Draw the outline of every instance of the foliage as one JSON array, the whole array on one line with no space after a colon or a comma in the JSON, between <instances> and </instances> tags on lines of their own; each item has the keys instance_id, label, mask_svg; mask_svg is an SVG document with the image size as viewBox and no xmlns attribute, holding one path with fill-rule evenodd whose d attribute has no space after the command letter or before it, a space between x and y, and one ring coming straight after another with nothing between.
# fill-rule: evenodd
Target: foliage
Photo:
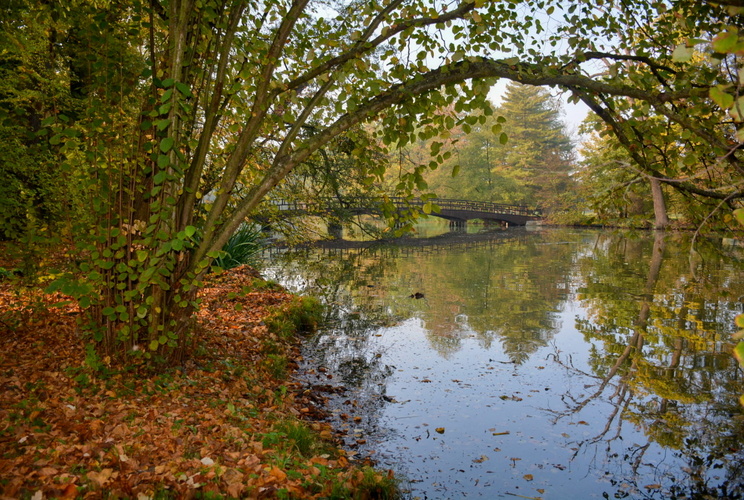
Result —
<instances>
[{"instance_id":1,"label":"foliage","mask_svg":"<svg viewBox=\"0 0 744 500\"><path fill-rule=\"evenodd\" d=\"M222 249L220 255L213 261L213 265L221 269L226 270L245 264L255 264L255 258L262 248L260 241L262 237L262 231L260 227L252 227L248 225L244 225L233 234Z\"/></svg>"},{"instance_id":2,"label":"foliage","mask_svg":"<svg viewBox=\"0 0 744 500\"><path fill-rule=\"evenodd\" d=\"M580 168L575 175L579 189L575 194L576 205L583 211L592 212L591 223L619 225L625 224L634 227L643 227L646 221L653 218L648 193L648 186L639 170L632 168L633 162L619 144L610 137L593 133L582 143Z\"/></svg>"},{"instance_id":3,"label":"foliage","mask_svg":"<svg viewBox=\"0 0 744 500\"><path fill-rule=\"evenodd\" d=\"M494 126L493 131L500 134L499 146L495 147L494 173L515 178L524 185L526 196L522 203L529 205L539 205L551 212L558 208L560 194L572 189L573 183L569 176L574 167L573 162L573 146L565 131L560 118L560 103L545 89L510 83L507 87L503 101L496 111L506 119L503 126Z\"/></svg>"},{"instance_id":4,"label":"foliage","mask_svg":"<svg viewBox=\"0 0 744 500\"><path fill-rule=\"evenodd\" d=\"M560 104L546 89L511 83L507 86L503 102L492 110L488 108L477 116L460 116L462 122L454 129L449 131L445 141L438 137L413 143L391 155L391 163L397 168L392 168L387 177L401 176L399 171L415 172L415 167L431 169L425 176L426 182L415 186L420 190L428 189L443 197L535 206L540 205L548 210L556 208L561 193L567 191L572 183L569 174L573 167L573 145L565 133L560 117ZM441 157L441 166L431 156ZM448 110L452 116L459 116L454 111Z\"/></svg>"},{"instance_id":5,"label":"foliage","mask_svg":"<svg viewBox=\"0 0 744 500\"><path fill-rule=\"evenodd\" d=\"M694 198L732 204L741 198L737 143L732 124L720 120L722 108L712 97L736 73L737 57L685 57L693 45L731 20L725 8L709 2L636 2L609 7L601 3L576 0L560 7L541 0L522 0L509 9L494 1L431 4L415 0L324 5L304 0L286 4L271 0L256 6L244 0L176 0L169 2L90 3L79 0L62 4L15 0L3 10L3 33L17 58L4 62L12 77L3 89L5 134L26 147L15 164L25 173L29 158L54 158L40 179L65 179L33 194L26 186L11 193L15 210L25 210L28 221L44 220L39 201L49 202L54 214L60 206L68 235L76 235L81 275L65 277L54 288L74 292L90 317L90 336L103 350L119 357L178 362L192 341L196 293L212 261L239 227L262 212L261 202L279 186L316 188L339 173L355 172L352 188L383 177L384 163L373 157L379 143L393 151L419 141L432 141L428 160L401 174L395 187L405 192L427 189L423 174L446 160L441 148L451 129L475 125L494 111L485 98L490 85L499 77L529 85L559 87L591 107L648 176ZM33 139L8 126L8 113L21 114L31 109ZM16 94L6 89L21 80ZM364 137L370 126L377 136Z\"/></svg>"},{"instance_id":6,"label":"foliage","mask_svg":"<svg viewBox=\"0 0 744 500\"><path fill-rule=\"evenodd\" d=\"M744 368L744 314L739 314L735 319L736 326L741 329L732 336L734 341L738 340L739 341L736 345L733 352L741 367ZM733 213L739 224L744 225L744 210L738 209ZM744 407L744 394L740 398L740 402Z\"/></svg>"}]
</instances>

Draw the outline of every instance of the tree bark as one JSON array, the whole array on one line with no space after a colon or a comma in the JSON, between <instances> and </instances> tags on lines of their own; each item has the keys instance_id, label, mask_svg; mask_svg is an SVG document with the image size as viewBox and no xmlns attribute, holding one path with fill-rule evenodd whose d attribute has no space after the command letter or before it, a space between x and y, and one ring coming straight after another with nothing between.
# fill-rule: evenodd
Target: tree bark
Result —
<instances>
[{"instance_id":1,"label":"tree bark","mask_svg":"<svg viewBox=\"0 0 744 500\"><path fill-rule=\"evenodd\" d=\"M655 220L654 229L659 230L665 229L669 224L669 222L664 195L660 180L653 177L649 177L653 201Z\"/></svg>"}]
</instances>

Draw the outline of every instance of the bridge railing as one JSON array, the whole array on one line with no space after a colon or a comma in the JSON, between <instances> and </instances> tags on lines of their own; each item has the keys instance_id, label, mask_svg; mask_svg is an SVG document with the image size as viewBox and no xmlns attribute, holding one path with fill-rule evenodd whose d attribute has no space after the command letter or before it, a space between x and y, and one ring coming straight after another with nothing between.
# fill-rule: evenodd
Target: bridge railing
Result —
<instances>
[{"instance_id":1,"label":"bridge railing","mask_svg":"<svg viewBox=\"0 0 744 500\"><path fill-rule=\"evenodd\" d=\"M541 217L541 210L521 205L515 205L478 201L450 199L433 199L430 201L443 210L455 210L502 214L518 215L534 217ZM330 205L339 203L337 199L317 199L312 202L301 202L280 200L271 202L277 210L282 211L310 213L321 213L327 210ZM357 198L345 200L344 207L349 209L379 205L379 200L372 198ZM423 207L426 202L416 198L412 199L401 197L390 197L389 199L395 206L402 208L410 206L417 207Z\"/></svg>"},{"instance_id":2,"label":"bridge railing","mask_svg":"<svg viewBox=\"0 0 744 500\"><path fill-rule=\"evenodd\" d=\"M457 210L483 212L498 214L505 214L529 216L541 216L541 210L521 205L514 205L489 202L467 200L447 199L434 199L430 200L441 209L446 210ZM390 199L398 206L405 206L409 205L421 207L426 203L419 199L410 200L400 197L391 197Z\"/></svg>"}]
</instances>

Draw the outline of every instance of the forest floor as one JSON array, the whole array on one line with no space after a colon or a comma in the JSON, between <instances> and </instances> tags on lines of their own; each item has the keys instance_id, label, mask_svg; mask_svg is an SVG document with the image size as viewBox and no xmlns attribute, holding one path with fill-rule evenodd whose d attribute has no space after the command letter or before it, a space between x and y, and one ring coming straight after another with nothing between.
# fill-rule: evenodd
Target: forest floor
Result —
<instances>
[{"instance_id":1,"label":"forest floor","mask_svg":"<svg viewBox=\"0 0 744 500\"><path fill-rule=\"evenodd\" d=\"M263 281L251 268L243 266L209 279L201 294L203 302L198 316L197 341L183 365L154 374L139 366L119 367L93 350L79 329L80 310L64 296L46 294L35 286L22 286L18 280L0 279L0 498L383 498L390 494L395 479L366 466L352 462L313 403L314 396L291 378L299 355L295 337L272 332L267 324L272 316L283 315L297 298Z\"/></svg>"}]
</instances>

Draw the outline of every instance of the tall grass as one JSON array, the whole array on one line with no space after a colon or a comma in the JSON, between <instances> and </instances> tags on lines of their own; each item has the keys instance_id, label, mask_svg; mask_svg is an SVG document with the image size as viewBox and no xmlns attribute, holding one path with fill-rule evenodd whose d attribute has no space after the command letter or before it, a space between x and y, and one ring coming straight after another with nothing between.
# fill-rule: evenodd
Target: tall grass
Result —
<instances>
[{"instance_id":1,"label":"tall grass","mask_svg":"<svg viewBox=\"0 0 744 500\"><path fill-rule=\"evenodd\" d=\"M233 235L222 249L222 253L212 264L226 270L245 264L255 265L256 261L256 255L262 250L262 236L260 227L246 224L240 227L237 232Z\"/></svg>"}]
</instances>

